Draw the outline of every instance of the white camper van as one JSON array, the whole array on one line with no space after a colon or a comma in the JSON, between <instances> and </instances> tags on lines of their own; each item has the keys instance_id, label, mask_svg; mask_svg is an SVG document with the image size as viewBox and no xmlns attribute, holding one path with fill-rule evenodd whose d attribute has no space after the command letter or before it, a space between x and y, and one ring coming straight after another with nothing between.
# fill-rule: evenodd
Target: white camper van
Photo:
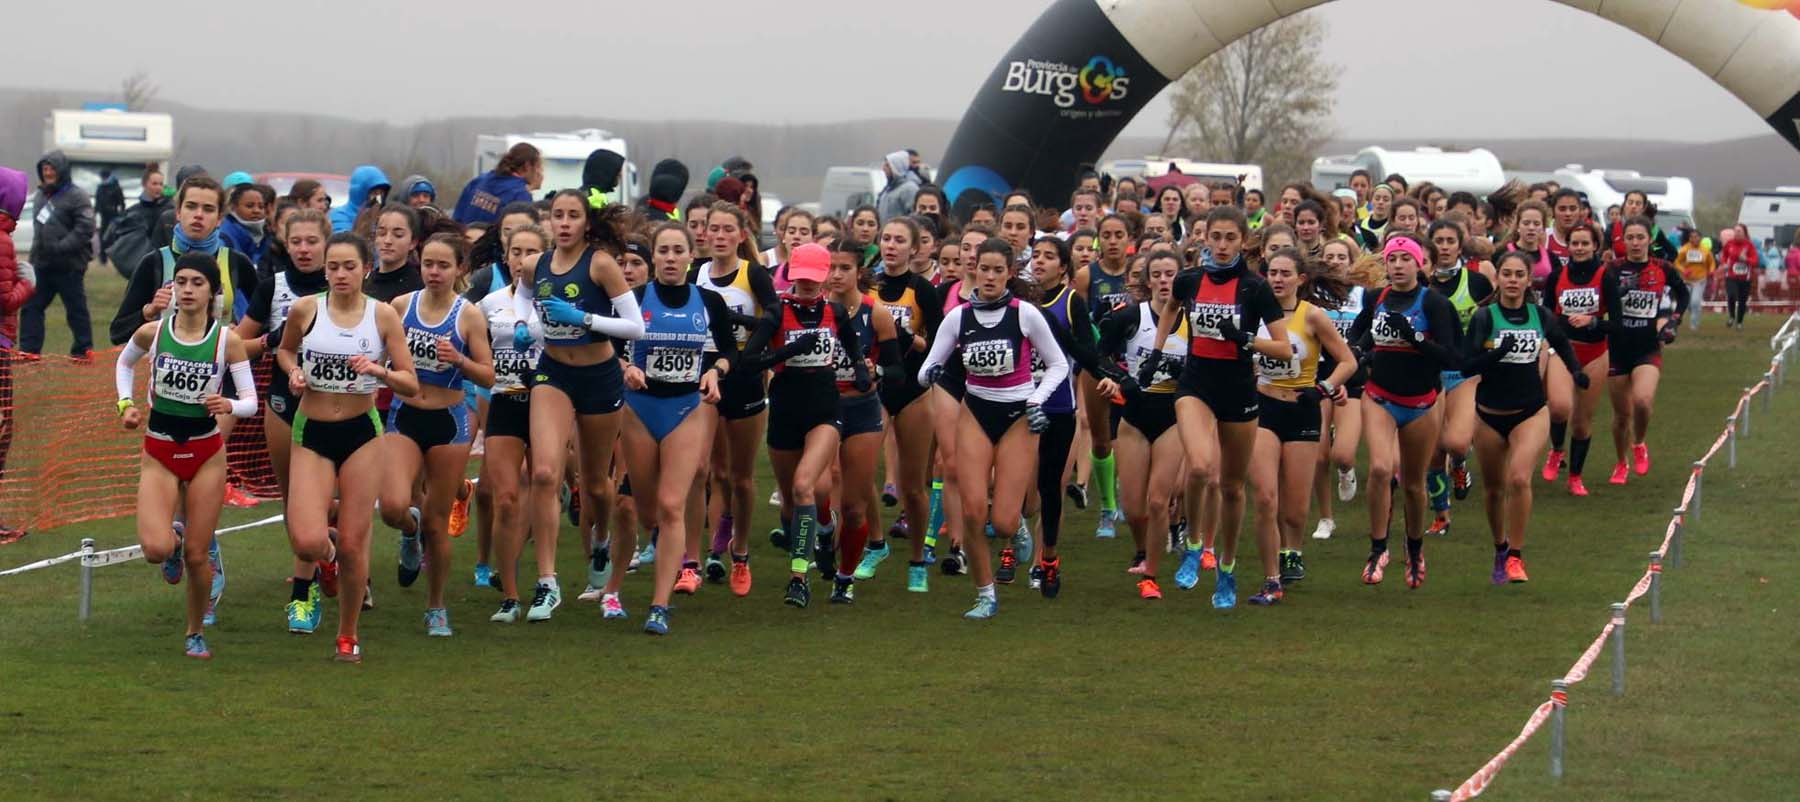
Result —
<instances>
[{"instance_id":1,"label":"white camper van","mask_svg":"<svg viewBox=\"0 0 1800 802\"><path fill-rule=\"evenodd\" d=\"M1677 230L1684 226L1694 226L1694 192L1691 180L1683 177L1666 177L1644 176L1634 170L1602 169L1589 170L1576 163L1556 170L1552 178L1565 187L1584 192L1597 219L1603 219L1607 209L1614 205L1622 205L1626 192L1642 191L1657 208L1656 224L1667 236L1675 239Z\"/></svg>"},{"instance_id":2,"label":"white camper van","mask_svg":"<svg viewBox=\"0 0 1800 802\"><path fill-rule=\"evenodd\" d=\"M626 158L613 202L632 203L638 198L638 168L631 160L626 141L610 132L595 127L571 132L491 135L478 135L476 142L475 171L477 175L492 169L512 146L522 142L535 146L542 155L544 164L544 180L538 195L562 189L575 189L581 187L583 167L592 151L603 149L611 150Z\"/></svg>"},{"instance_id":3,"label":"white camper van","mask_svg":"<svg viewBox=\"0 0 1800 802\"><path fill-rule=\"evenodd\" d=\"M1158 177L1169 173L1171 164L1182 173L1208 183L1226 181L1239 184L1246 189L1264 190L1262 169L1259 165L1245 164L1207 163L1177 157L1147 156L1140 159L1123 159L1110 161L1099 165L1098 170L1117 179L1128 177L1143 179Z\"/></svg>"},{"instance_id":4,"label":"white camper van","mask_svg":"<svg viewBox=\"0 0 1800 802\"><path fill-rule=\"evenodd\" d=\"M1358 169L1368 170L1374 182L1381 182L1387 175L1400 174L1411 184L1429 181L1447 192L1466 191L1483 196L1501 187L1507 181L1500 162L1492 151L1480 148L1467 151L1446 151L1433 147L1422 147L1411 150L1395 150L1379 147L1367 147L1354 154L1319 157L1312 164L1312 181L1314 186L1326 191L1348 186L1351 174Z\"/></svg>"},{"instance_id":5,"label":"white camper van","mask_svg":"<svg viewBox=\"0 0 1800 802\"><path fill-rule=\"evenodd\" d=\"M173 122L170 114L131 112L114 109L94 110L54 110L44 120L44 151L61 150L70 161L70 181L92 197L101 180L101 172L109 169L119 182L128 206L142 195L142 179L148 165L155 164L166 176L173 153ZM34 227L26 223L15 232L15 244L22 254L29 251ZM28 222L34 213L29 201L21 219ZM31 184L36 185L37 177L33 174Z\"/></svg>"},{"instance_id":6,"label":"white camper van","mask_svg":"<svg viewBox=\"0 0 1800 802\"><path fill-rule=\"evenodd\" d=\"M1785 248L1791 245L1800 229L1800 186L1783 186L1772 189L1752 189L1745 192L1737 221L1745 225L1752 239L1759 244L1768 238L1774 238L1778 246Z\"/></svg>"},{"instance_id":7,"label":"white camper van","mask_svg":"<svg viewBox=\"0 0 1800 802\"><path fill-rule=\"evenodd\" d=\"M885 174L880 168L847 166L829 167L822 183L818 210L821 215L842 217L859 206L873 205L886 184Z\"/></svg>"}]
</instances>

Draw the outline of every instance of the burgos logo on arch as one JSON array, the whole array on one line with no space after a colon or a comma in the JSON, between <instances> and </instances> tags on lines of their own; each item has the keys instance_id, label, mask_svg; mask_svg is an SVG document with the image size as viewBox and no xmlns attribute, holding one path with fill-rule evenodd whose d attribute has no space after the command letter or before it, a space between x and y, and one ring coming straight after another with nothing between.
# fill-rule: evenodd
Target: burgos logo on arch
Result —
<instances>
[{"instance_id":1,"label":"burgos logo on arch","mask_svg":"<svg viewBox=\"0 0 1800 802\"><path fill-rule=\"evenodd\" d=\"M1089 59L1084 66L1077 68L1065 63L1032 59L1009 62L1001 91L1050 96L1058 108L1069 108L1075 105L1077 97L1089 104L1099 104L1111 100L1123 100L1128 94L1129 79L1124 68L1115 65L1111 59L1098 55Z\"/></svg>"}]
</instances>

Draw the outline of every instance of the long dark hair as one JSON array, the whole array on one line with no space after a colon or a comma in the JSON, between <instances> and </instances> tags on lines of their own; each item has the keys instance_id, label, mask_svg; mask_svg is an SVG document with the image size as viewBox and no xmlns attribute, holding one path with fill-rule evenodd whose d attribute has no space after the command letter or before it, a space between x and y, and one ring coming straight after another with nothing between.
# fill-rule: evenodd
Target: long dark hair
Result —
<instances>
[{"instance_id":1,"label":"long dark hair","mask_svg":"<svg viewBox=\"0 0 1800 802\"><path fill-rule=\"evenodd\" d=\"M526 214L533 223L541 223L541 218L534 204L524 201L514 201L503 207L493 221L471 247L469 253L469 263L474 266L482 266L505 262L506 246L502 239L501 223L508 217L517 214Z\"/></svg>"},{"instance_id":2,"label":"long dark hair","mask_svg":"<svg viewBox=\"0 0 1800 802\"><path fill-rule=\"evenodd\" d=\"M1015 259L1016 255L1014 249L1002 237L994 236L986 240L977 248L976 255L977 263L981 255L991 253L1002 255L1012 273L1005 287L1009 292L1023 301L1027 301L1035 304L1038 300L1035 284L1022 278ZM975 265L970 265L965 268L964 283L972 287L976 284L972 279Z\"/></svg>"},{"instance_id":3,"label":"long dark hair","mask_svg":"<svg viewBox=\"0 0 1800 802\"><path fill-rule=\"evenodd\" d=\"M635 213L623 204L609 204L603 207L596 208L589 204L586 196L578 189L562 189L552 195L551 202L566 197L576 199L586 211L586 226L585 239L588 244L607 252L616 259L622 258L625 248L625 233L636 227L632 222Z\"/></svg>"}]
</instances>

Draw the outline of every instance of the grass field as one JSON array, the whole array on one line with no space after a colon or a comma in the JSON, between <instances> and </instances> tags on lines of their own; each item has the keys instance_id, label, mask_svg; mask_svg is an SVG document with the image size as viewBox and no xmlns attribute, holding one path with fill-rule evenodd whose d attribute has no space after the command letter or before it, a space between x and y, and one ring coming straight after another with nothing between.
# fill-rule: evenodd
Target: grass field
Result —
<instances>
[{"instance_id":1,"label":"grass field","mask_svg":"<svg viewBox=\"0 0 1800 802\"><path fill-rule=\"evenodd\" d=\"M931 594L905 594L897 563L860 589L853 609L819 604L802 611L781 606L781 560L759 537L756 590L743 600L714 585L679 601L669 638L641 635L648 574L627 579L628 623L603 622L596 607L572 601L581 584L577 540L565 529L562 564L568 604L546 625L490 625L498 594L468 585L474 536L462 538L449 602L457 637L427 640L420 622L425 588L394 586L392 533L377 532L377 610L364 617L365 664L332 664L330 636L291 637L282 626L288 546L276 527L227 536L229 585L209 664L181 657L181 596L142 564L99 570L93 620L75 620L77 572L71 565L0 580L0 799L288 798L575 799L1426 799L1432 788L1453 787L1508 741L1640 574L1693 461L1714 438L1735 396L1766 368L1770 318L1741 335L1713 328L1670 349L1652 445L1656 469L1623 490L1598 481L1582 502L1541 486L1530 545L1531 584L1490 587L1488 539L1477 495L1461 505L1454 536L1428 544L1431 573L1424 590L1407 591L1397 572L1376 589L1357 582L1366 517L1360 501L1339 513L1340 537L1308 549L1310 577L1274 609L1210 610L1206 593L1170 590L1164 602L1142 603L1125 573L1130 540L1094 541L1092 512L1070 514L1062 598L1047 602L1021 584L1002 590L1001 617L981 625L958 618L973 596L967 579L934 575ZM1667 575L1664 624L1652 627L1641 607L1630 622L1628 696L1610 698L1605 658L1571 695L1567 778L1547 780L1544 736L1525 747L1487 795L1500 800L1778 799L1800 794L1800 664L1793 515L1800 471L1800 393L1789 387L1756 420L1733 472L1720 460L1708 475L1704 518L1688 535L1686 566ZM0 550L0 568L67 551L84 535L113 547L131 542L131 523L124 519L42 532ZM1592 463L1610 461L1604 411ZM227 524L270 514L269 506L228 515ZM774 510L759 506L758 532L767 530Z\"/></svg>"}]
</instances>

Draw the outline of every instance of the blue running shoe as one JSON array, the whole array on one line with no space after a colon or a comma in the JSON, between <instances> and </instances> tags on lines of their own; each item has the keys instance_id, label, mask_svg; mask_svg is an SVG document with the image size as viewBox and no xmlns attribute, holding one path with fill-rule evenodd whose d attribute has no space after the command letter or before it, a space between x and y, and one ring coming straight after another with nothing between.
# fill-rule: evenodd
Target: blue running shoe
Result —
<instances>
[{"instance_id":1,"label":"blue running shoe","mask_svg":"<svg viewBox=\"0 0 1800 802\"><path fill-rule=\"evenodd\" d=\"M315 632L321 619L320 593L316 583L309 592L307 600L293 600L287 603L288 630L294 634L311 634Z\"/></svg>"},{"instance_id":2,"label":"blue running shoe","mask_svg":"<svg viewBox=\"0 0 1800 802\"><path fill-rule=\"evenodd\" d=\"M637 562L641 565L653 565L656 560L656 549L654 541L646 544L636 557Z\"/></svg>"},{"instance_id":3,"label":"blue running shoe","mask_svg":"<svg viewBox=\"0 0 1800 802\"><path fill-rule=\"evenodd\" d=\"M652 605L649 609L648 617L644 629L645 633L653 635L666 635L669 630L669 608L662 605Z\"/></svg>"},{"instance_id":4,"label":"blue running shoe","mask_svg":"<svg viewBox=\"0 0 1800 802\"><path fill-rule=\"evenodd\" d=\"M963 617L970 620L984 620L993 618L997 612L997 597L978 596L974 605Z\"/></svg>"},{"instance_id":5,"label":"blue running shoe","mask_svg":"<svg viewBox=\"0 0 1800 802\"><path fill-rule=\"evenodd\" d=\"M410 536L402 534L399 539L397 578L398 584L402 587L410 587L418 578L423 562L423 552L421 539L418 534L421 515L417 507L408 509L408 514L412 519L415 526L415 534Z\"/></svg>"},{"instance_id":6,"label":"blue running shoe","mask_svg":"<svg viewBox=\"0 0 1800 802\"><path fill-rule=\"evenodd\" d=\"M477 563L474 568L473 577L473 583L475 587L484 588L489 586L494 576L491 566L486 563Z\"/></svg>"},{"instance_id":7,"label":"blue running shoe","mask_svg":"<svg viewBox=\"0 0 1800 802\"><path fill-rule=\"evenodd\" d=\"M1112 539L1116 537L1116 520L1119 516L1118 512L1114 510L1102 509L1099 514L1097 527L1095 535L1097 539Z\"/></svg>"},{"instance_id":8,"label":"blue running shoe","mask_svg":"<svg viewBox=\"0 0 1800 802\"><path fill-rule=\"evenodd\" d=\"M161 564L161 570L163 577L167 583L172 585L179 584L184 574L184 544L185 526L181 521L175 521L172 526L177 541L175 547L167 558Z\"/></svg>"},{"instance_id":9,"label":"blue running shoe","mask_svg":"<svg viewBox=\"0 0 1800 802\"><path fill-rule=\"evenodd\" d=\"M885 541L877 547L867 547L861 559L853 574L854 578L859 581L866 581L875 577L879 565L891 556L891 549Z\"/></svg>"},{"instance_id":10,"label":"blue running shoe","mask_svg":"<svg viewBox=\"0 0 1800 802\"><path fill-rule=\"evenodd\" d=\"M1263 584L1261 590L1248 599L1249 603L1259 606L1272 606L1279 603L1284 595L1282 584L1277 580L1266 580Z\"/></svg>"},{"instance_id":11,"label":"blue running shoe","mask_svg":"<svg viewBox=\"0 0 1800 802\"><path fill-rule=\"evenodd\" d=\"M215 535L209 546L208 553L209 565L212 575L211 586L209 594L210 603L216 605L217 601L221 598L226 586L226 581L218 539Z\"/></svg>"},{"instance_id":12,"label":"blue running shoe","mask_svg":"<svg viewBox=\"0 0 1800 802\"><path fill-rule=\"evenodd\" d=\"M210 659L212 655L202 634L191 634L186 636L185 643L185 655L189 657L203 660Z\"/></svg>"},{"instance_id":13,"label":"blue running shoe","mask_svg":"<svg viewBox=\"0 0 1800 802\"><path fill-rule=\"evenodd\" d=\"M924 549L923 558L923 563L928 566L938 563L935 544L927 543Z\"/></svg>"},{"instance_id":14,"label":"blue running shoe","mask_svg":"<svg viewBox=\"0 0 1800 802\"><path fill-rule=\"evenodd\" d=\"M1034 564L1033 559L1035 552L1035 547L1031 532L1022 518L1018 528L1010 543L1019 564L1030 566Z\"/></svg>"},{"instance_id":15,"label":"blue running shoe","mask_svg":"<svg viewBox=\"0 0 1800 802\"><path fill-rule=\"evenodd\" d=\"M917 593L926 593L929 589L929 573L926 565L909 565L908 570L907 591Z\"/></svg>"},{"instance_id":16,"label":"blue running shoe","mask_svg":"<svg viewBox=\"0 0 1800 802\"><path fill-rule=\"evenodd\" d=\"M1212 597L1212 604L1215 609L1230 609L1235 607L1237 599L1235 573L1220 569L1216 574L1215 592Z\"/></svg>"},{"instance_id":17,"label":"blue running shoe","mask_svg":"<svg viewBox=\"0 0 1800 802\"><path fill-rule=\"evenodd\" d=\"M453 635L453 631L450 626L447 608L427 608L424 618L428 637L449 637Z\"/></svg>"},{"instance_id":18,"label":"blue running shoe","mask_svg":"<svg viewBox=\"0 0 1800 802\"><path fill-rule=\"evenodd\" d=\"M997 538L997 534L991 523L985 525L984 534L989 540Z\"/></svg>"},{"instance_id":19,"label":"blue running shoe","mask_svg":"<svg viewBox=\"0 0 1800 802\"><path fill-rule=\"evenodd\" d=\"M1202 568L1201 563L1202 554L1201 550L1189 548L1183 552L1179 565L1174 575L1176 584L1180 589L1191 590L1197 586Z\"/></svg>"}]
</instances>

